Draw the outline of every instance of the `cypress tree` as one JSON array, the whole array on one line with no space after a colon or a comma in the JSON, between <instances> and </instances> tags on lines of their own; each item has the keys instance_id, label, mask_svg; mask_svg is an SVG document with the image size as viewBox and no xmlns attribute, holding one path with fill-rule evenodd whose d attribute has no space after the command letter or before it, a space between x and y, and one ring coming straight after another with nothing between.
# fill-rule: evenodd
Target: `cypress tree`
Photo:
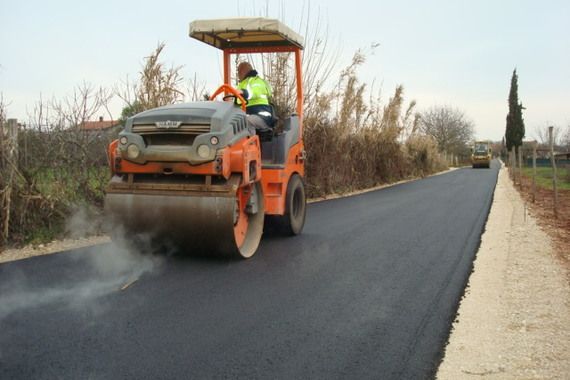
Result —
<instances>
[{"instance_id":1,"label":"cypress tree","mask_svg":"<svg viewBox=\"0 0 570 380\"><path fill-rule=\"evenodd\" d=\"M525 130L524 121L522 115L523 106L518 99L518 77L515 69L512 74L511 83L508 101L509 107L509 111L506 120L506 125L505 140L508 151L514 146L518 153L518 147L522 145L522 141L525 135Z\"/></svg>"}]
</instances>

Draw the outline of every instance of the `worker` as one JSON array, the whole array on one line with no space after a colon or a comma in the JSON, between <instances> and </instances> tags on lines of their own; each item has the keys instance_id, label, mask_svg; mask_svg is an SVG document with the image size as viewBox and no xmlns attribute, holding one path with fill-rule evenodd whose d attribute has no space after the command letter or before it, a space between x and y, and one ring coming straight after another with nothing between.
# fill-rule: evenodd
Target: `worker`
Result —
<instances>
[{"instance_id":1,"label":"worker","mask_svg":"<svg viewBox=\"0 0 570 380\"><path fill-rule=\"evenodd\" d=\"M259 132L266 132L271 131L274 123L272 109L270 102L272 94L272 88L265 80L259 77L257 71L253 69L252 65L248 62L243 61L237 67L239 81L240 81L237 88L247 102L246 109L248 125L255 128Z\"/></svg>"}]
</instances>

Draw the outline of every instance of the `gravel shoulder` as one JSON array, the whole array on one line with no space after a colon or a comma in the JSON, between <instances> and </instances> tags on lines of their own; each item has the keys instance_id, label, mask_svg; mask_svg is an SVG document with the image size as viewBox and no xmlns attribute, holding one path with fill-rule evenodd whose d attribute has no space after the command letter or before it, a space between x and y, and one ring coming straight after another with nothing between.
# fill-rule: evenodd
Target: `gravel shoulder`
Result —
<instances>
[{"instance_id":1,"label":"gravel shoulder","mask_svg":"<svg viewBox=\"0 0 570 380\"><path fill-rule=\"evenodd\" d=\"M437 379L462 379L477 378L508 379L566 379L570 371L570 290L566 272L550 238L527 212L524 202L509 180L507 170L503 167L500 171L494 199L471 276L458 312L444 356L437 375Z\"/></svg>"},{"instance_id":2,"label":"gravel shoulder","mask_svg":"<svg viewBox=\"0 0 570 380\"><path fill-rule=\"evenodd\" d=\"M23 248L8 249L0 252L0 264L6 262L24 259L37 256L56 253L68 250L76 249L110 242L110 238L107 236L94 236L90 237L75 239L66 239L53 241L46 244L34 245L30 245Z\"/></svg>"}]
</instances>

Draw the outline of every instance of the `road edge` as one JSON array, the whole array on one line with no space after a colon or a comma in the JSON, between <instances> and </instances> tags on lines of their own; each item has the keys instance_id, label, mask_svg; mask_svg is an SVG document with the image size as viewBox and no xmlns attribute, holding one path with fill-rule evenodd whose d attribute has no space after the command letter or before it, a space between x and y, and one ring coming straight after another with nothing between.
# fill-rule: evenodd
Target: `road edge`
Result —
<instances>
[{"instance_id":1,"label":"road edge","mask_svg":"<svg viewBox=\"0 0 570 380\"><path fill-rule=\"evenodd\" d=\"M510 181L506 168L502 165L499 174L493 202L473 265L473 269L460 302L436 376L440 380L464 378L478 376L506 379L531 378L556 378L562 374L570 372L570 358L564 356L570 349L570 290L566 281L565 270L559 264L554 254L552 240L542 229L535 219L528 213L523 200Z\"/></svg>"}]
</instances>

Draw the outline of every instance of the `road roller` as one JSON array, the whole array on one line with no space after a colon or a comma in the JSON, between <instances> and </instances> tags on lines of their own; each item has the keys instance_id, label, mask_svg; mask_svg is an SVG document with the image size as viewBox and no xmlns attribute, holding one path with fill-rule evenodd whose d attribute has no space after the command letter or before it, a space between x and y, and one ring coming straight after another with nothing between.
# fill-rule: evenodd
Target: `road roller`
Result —
<instances>
[{"instance_id":1,"label":"road roller","mask_svg":"<svg viewBox=\"0 0 570 380\"><path fill-rule=\"evenodd\" d=\"M303 143L302 108L303 103L301 53L303 46L303 38L278 20L265 18L236 18L232 19L198 20L190 23L190 37L222 50L224 83L212 93L208 100L170 105L148 110L128 118L117 139L108 146L108 155L112 177L106 189L105 212L114 230L134 239L143 236L148 243L175 247L183 252L249 258L257 251L266 224L270 223L289 235L301 234L305 222L306 200L304 180L304 162L306 156ZM295 60L296 111L278 120L279 127L261 136L248 126L245 99L231 84L233 55L248 54L285 53Z\"/></svg>"},{"instance_id":2,"label":"road roller","mask_svg":"<svg viewBox=\"0 0 570 380\"><path fill-rule=\"evenodd\" d=\"M490 168L490 164L492 159L492 147L490 141L476 141L473 145L471 149L472 152L471 157L472 168L482 167L486 168Z\"/></svg>"}]
</instances>

